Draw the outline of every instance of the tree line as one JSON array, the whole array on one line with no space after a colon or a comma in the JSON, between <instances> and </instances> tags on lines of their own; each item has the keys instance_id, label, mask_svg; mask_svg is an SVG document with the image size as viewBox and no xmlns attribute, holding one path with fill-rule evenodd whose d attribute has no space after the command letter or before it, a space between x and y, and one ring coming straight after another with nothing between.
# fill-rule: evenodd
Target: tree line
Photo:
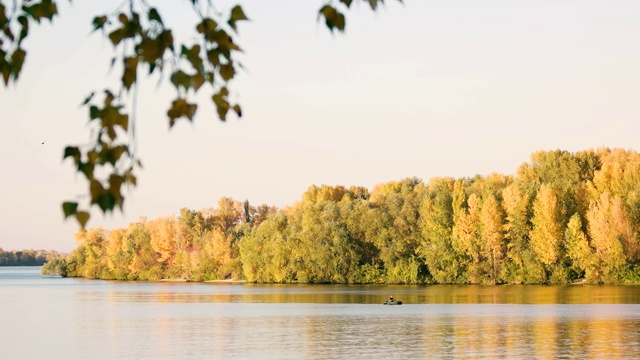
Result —
<instances>
[{"instance_id":1,"label":"tree line","mask_svg":"<svg viewBox=\"0 0 640 360\"><path fill-rule=\"evenodd\" d=\"M142 219L124 228L107 231L101 228L81 230L77 234L78 246L62 265L66 275L93 278L131 280L183 279L193 281L224 279L243 279L250 282L283 283L297 282L313 283L561 284L582 281L593 283L640 282L640 155L634 150L599 148L573 153L561 150L536 152L511 175L493 174L468 178L437 177L425 182L414 177L380 184L372 188L321 185L309 187L298 202L282 209L221 198L217 208L197 211L182 208L179 215L150 220Z\"/></svg>"},{"instance_id":2,"label":"tree line","mask_svg":"<svg viewBox=\"0 0 640 360\"><path fill-rule=\"evenodd\" d=\"M61 257L65 255L52 250L35 250L31 249L27 250L15 250L5 251L0 247L0 266L41 266L53 258Z\"/></svg>"}]
</instances>

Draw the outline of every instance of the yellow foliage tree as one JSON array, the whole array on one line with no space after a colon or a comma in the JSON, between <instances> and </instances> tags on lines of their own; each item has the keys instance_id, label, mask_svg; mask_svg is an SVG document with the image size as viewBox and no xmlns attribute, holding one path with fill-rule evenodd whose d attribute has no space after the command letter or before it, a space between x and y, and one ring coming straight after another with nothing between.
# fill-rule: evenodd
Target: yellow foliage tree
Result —
<instances>
[{"instance_id":1,"label":"yellow foliage tree","mask_svg":"<svg viewBox=\"0 0 640 360\"><path fill-rule=\"evenodd\" d=\"M172 259L177 252L175 247L176 245L177 225L174 217L164 217L153 220L147 223L147 228L149 232L151 248L160 256L159 261L165 263Z\"/></svg>"},{"instance_id":2,"label":"yellow foliage tree","mask_svg":"<svg viewBox=\"0 0 640 360\"><path fill-rule=\"evenodd\" d=\"M556 263L560 256L560 247L563 236L562 217L561 209L553 188L543 184L539 190L533 205L534 215L532 219L533 228L530 233L530 244L538 259L545 265L551 265Z\"/></svg>"},{"instance_id":3,"label":"yellow foliage tree","mask_svg":"<svg viewBox=\"0 0 640 360\"><path fill-rule=\"evenodd\" d=\"M589 222L588 226L591 242L602 277L602 281L618 281L616 271L625 264L627 260L637 260L638 254L638 238L629 219L625 208L620 197L616 195L612 197L609 193L605 191L601 195L598 201L593 203L590 207L587 216Z\"/></svg>"},{"instance_id":4,"label":"yellow foliage tree","mask_svg":"<svg viewBox=\"0 0 640 360\"><path fill-rule=\"evenodd\" d=\"M470 263L467 268L470 283L480 283L480 277L481 247L480 224L480 202L477 194L471 194L467 200L467 210L457 216L457 221L454 222L453 233L452 246L469 257Z\"/></svg>"},{"instance_id":5,"label":"yellow foliage tree","mask_svg":"<svg viewBox=\"0 0 640 360\"><path fill-rule=\"evenodd\" d=\"M490 279L495 284L498 280L498 271L505 251L503 230L504 224L502 211L498 202L493 194L489 193L484 200L480 216L481 226L482 247L483 257L490 263L491 267Z\"/></svg>"}]
</instances>

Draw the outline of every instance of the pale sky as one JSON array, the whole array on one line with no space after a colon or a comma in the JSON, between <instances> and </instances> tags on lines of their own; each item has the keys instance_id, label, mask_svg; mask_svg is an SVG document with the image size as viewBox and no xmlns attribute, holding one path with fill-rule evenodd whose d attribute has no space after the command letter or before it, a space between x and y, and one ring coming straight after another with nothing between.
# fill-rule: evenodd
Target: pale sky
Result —
<instances>
[{"instance_id":1,"label":"pale sky","mask_svg":"<svg viewBox=\"0 0 640 360\"><path fill-rule=\"evenodd\" d=\"M640 1L495 0L405 0L404 6L391 1L375 14L362 4L349 12L346 35L332 35L316 18L321 1L243 1L250 23L241 23L238 42L245 50L242 61L246 69L232 85L243 107L244 118L218 122L206 91L194 124L181 123L169 132L165 113L174 93L166 81L158 86L158 78L147 79L141 87L137 114L138 148L145 167L139 173L139 186L128 193L123 213L104 216L95 210L89 226L122 227L144 215L150 218L175 214L183 207L196 210L214 207L221 196L284 207L300 199L303 192L312 184L367 186L414 176L426 181L437 176L465 177L495 172L511 174L536 151L560 149L576 151L603 146L640 150ZM0 246L4 249L43 248L69 252L74 246L75 220L63 221L60 203L86 191L84 179L72 171L71 162L61 162L64 145L84 143L89 140L87 110L78 106L90 91L103 89L121 74L108 72L111 44L90 31L91 18L116 8L122 1L59 1L61 17L32 31L27 41L28 57L18 85L0 89L0 114L3 126L0 136ZM194 23L187 1L157 0L166 23L178 28L177 36L184 39ZM232 1L213 1L225 10Z\"/></svg>"}]
</instances>

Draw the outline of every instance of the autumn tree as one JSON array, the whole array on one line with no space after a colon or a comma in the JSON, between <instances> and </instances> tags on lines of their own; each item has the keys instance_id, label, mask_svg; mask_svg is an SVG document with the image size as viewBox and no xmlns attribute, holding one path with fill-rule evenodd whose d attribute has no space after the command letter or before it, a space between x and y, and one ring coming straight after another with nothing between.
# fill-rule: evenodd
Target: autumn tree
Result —
<instances>
[{"instance_id":1,"label":"autumn tree","mask_svg":"<svg viewBox=\"0 0 640 360\"><path fill-rule=\"evenodd\" d=\"M595 152L587 152L580 168L581 190L570 193L591 202L583 217L580 205L567 221L562 190L553 184L541 183L530 163L525 163L514 177L495 175L462 179L436 178L425 184L415 177L376 185L370 192L364 188L322 185L310 187L299 202L278 211L265 205L259 213L249 203L222 197L217 208L199 211L182 209L178 218L170 217L148 221L144 218L125 229L92 229L78 232L78 247L65 262L68 276L98 277L108 279L146 280L177 278L194 281L242 278L254 282L371 283L562 283L583 278L590 282L639 281L640 246L634 205L635 152L600 149ZM33 252L16 252L14 259L34 258Z\"/></svg>"},{"instance_id":2,"label":"autumn tree","mask_svg":"<svg viewBox=\"0 0 640 360\"><path fill-rule=\"evenodd\" d=\"M502 209L493 194L489 193L483 201L482 209L480 215L482 246L483 257L489 268L489 281L495 284L499 281L499 276L501 265L505 250L505 241L503 231L504 225Z\"/></svg>"},{"instance_id":3,"label":"autumn tree","mask_svg":"<svg viewBox=\"0 0 640 360\"><path fill-rule=\"evenodd\" d=\"M502 204L505 214L505 238L507 242L507 250L506 255L509 260L504 263L502 278L507 282L516 284L531 283L537 283L546 278L545 271L542 264L538 259L531 247L529 237L531 228L530 225L531 218L530 209L530 198L526 191L521 188L522 184L519 182L511 184L504 189L502 196L503 200Z\"/></svg>"},{"instance_id":4,"label":"autumn tree","mask_svg":"<svg viewBox=\"0 0 640 360\"><path fill-rule=\"evenodd\" d=\"M558 202L558 198L553 188L543 183L540 189L533 204L533 208L532 229L529 235L531 247L539 261L546 266L548 271L554 271L558 262L561 257L563 235L564 231L562 208Z\"/></svg>"},{"instance_id":5,"label":"autumn tree","mask_svg":"<svg viewBox=\"0 0 640 360\"><path fill-rule=\"evenodd\" d=\"M482 241L480 231L480 200L476 194L471 194L467 200L467 207L466 211L459 215L454 217L455 220L453 229L452 248L465 255L460 257L467 272L468 282L477 284L482 282L482 268L483 264L481 251L482 247Z\"/></svg>"},{"instance_id":6,"label":"autumn tree","mask_svg":"<svg viewBox=\"0 0 640 360\"><path fill-rule=\"evenodd\" d=\"M597 151L600 157L601 166L599 170L594 172L593 181L586 184L590 192L592 201L597 201L602 193L607 192L613 196L619 196L622 200L627 212L634 224L640 224L640 190L637 188L640 183L640 154L632 150L602 148Z\"/></svg>"},{"instance_id":7,"label":"autumn tree","mask_svg":"<svg viewBox=\"0 0 640 360\"><path fill-rule=\"evenodd\" d=\"M621 271L626 263L637 261L638 251L638 237L630 221L626 210L620 197L616 195L612 197L608 192L603 192L598 201L592 204L588 212L589 232L591 239L591 244L594 250L600 280L605 282L618 281L621 277Z\"/></svg>"},{"instance_id":8,"label":"autumn tree","mask_svg":"<svg viewBox=\"0 0 640 360\"><path fill-rule=\"evenodd\" d=\"M173 260L178 251L177 246L177 223L174 217L162 217L146 223L149 234L151 247L159 256L159 262L164 263L168 263Z\"/></svg>"},{"instance_id":9,"label":"autumn tree","mask_svg":"<svg viewBox=\"0 0 640 360\"><path fill-rule=\"evenodd\" d=\"M160 255L154 251L151 245L151 236L149 232L146 219L129 224L127 231L126 251L131 257L128 268L132 280L158 280L164 278L164 268L161 262L159 261Z\"/></svg>"},{"instance_id":10,"label":"autumn tree","mask_svg":"<svg viewBox=\"0 0 640 360\"><path fill-rule=\"evenodd\" d=\"M130 254L127 253L126 248L127 236L126 229L113 229L107 233L106 253L108 268L114 279L121 280L128 280L128 273L127 268L130 260Z\"/></svg>"},{"instance_id":11,"label":"autumn tree","mask_svg":"<svg viewBox=\"0 0 640 360\"><path fill-rule=\"evenodd\" d=\"M597 271L594 267L594 256L590 245L586 235L583 230L583 225L579 214L575 213L570 219L564 234L564 239L566 246L566 254L571 264L571 270L575 273L577 278L585 278L590 281L598 281Z\"/></svg>"}]
</instances>

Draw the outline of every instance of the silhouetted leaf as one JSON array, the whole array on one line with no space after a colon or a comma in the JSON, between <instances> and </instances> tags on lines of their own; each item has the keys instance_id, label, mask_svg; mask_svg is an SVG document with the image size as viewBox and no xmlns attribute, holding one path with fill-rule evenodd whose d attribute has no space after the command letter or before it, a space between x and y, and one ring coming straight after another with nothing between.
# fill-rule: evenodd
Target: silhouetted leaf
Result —
<instances>
[{"instance_id":1,"label":"silhouetted leaf","mask_svg":"<svg viewBox=\"0 0 640 360\"><path fill-rule=\"evenodd\" d=\"M178 70L171 75L170 80L176 88L183 87L185 90L189 88L191 83L191 76L185 73L182 70Z\"/></svg>"},{"instance_id":2,"label":"silhouetted leaf","mask_svg":"<svg viewBox=\"0 0 640 360\"><path fill-rule=\"evenodd\" d=\"M332 30L336 28L340 31L344 31L345 27L345 19L344 15L339 12L333 7L329 5L325 5L320 9L319 13L325 18L325 22L328 28Z\"/></svg>"},{"instance_id":3,"label":"silhouetted leaf","mask_svg":"<svg viewBox=\"0 0 640 360\"><path fill-rule=\"evenodd\" d=\"M105 25L107 21L107 17L103 15L104 16L98 16L93 19L92 23L94 30L94 31L100 29L104 28L104 24Z\"/></svg>"},{"instance_id":4,"label":"silhouetted leaf","mask_svg":"<svg viewBox=\"0 0 640 360\"><path fill-rule=\"evenodd\" d=\"M220 120L224 121L226 120L226 116L230 108L230 105L227 99L228 94L228 90L223 87L220 91L212 96L212 99L216 107L217 112Z\"/></svg>"},{"instance_id":5,"label":"silhouetted leaf","mask_svg":"<svg viewBox=\"0 0 640 360\"><path fill-rule=\"evenodd\" d=\"M199 70L202 64L202 60L200 57L201 46L196 44L190 49L183 45L181 51L182 55L184 55L191 64L195 70Z\"/></svg>"},{"instance_id":6,"label":"silhouetted leaf","mask_svg":"<svg viewBox=\"0 0 640 360\"><path fill-rule=\"evenodd\" d=\"M70 216L75 215L77 210L78 204L77 202L64 202L62 205L64 215L65 219L69 217Z\"/></svg>"},{"instance_id":7,"label":"silhouetted leaf","mask_svg":"<svg viewBox=\"0 0 640 360\"><path fill-rule=\"evenodd\" d=\"M235 70L233 66L233 63L228 63L220 66L219 72L221 77L226 81L227 81L233 78L235 74Z\"/></svg>"},{"instance_id":8,"label":"silhouetted leaf","mask_svg":"<svg viewBox=\"0 0 640 360\"><path fill-rule=\"evenodd\" d=\"M144 61L152 65L163 55L166 47L161 39L153 39L145 36L137 46L137 50L139 54L140 54Z\"/></svg>"},{"instance_id":9,"label":"silhouetted leaf","mask_svg":"<svg viewBox=\"0 0 640 360\"><path fill-rule=\"evenodd\" d=\"M162 20L156 8L150 8L148 14L149 21L150 20L154 20L161 24L163 24Z\"/></svg>"},{"instance_id":10,"label":"silhouetted leaf","mask_svg":"<svg viewBox=\"0 0 640 360\"><path fill-rule=\"evenodd\" d=\"M0 4L0 28L4 28L8 21L6 20L8 20L6 16L5 10L5 6L1 3Z\"/></svg>"},{"instance_id":11,"label":"silhouetted leaf","mask_svg":"<svg viewBox=\"0 0 640 360\"><path fill-rule=\"evenodd\" d=\"M3 79L6 87L7 84L8 85L11 72L11 66L6 61L5 62L3 57L0 57L0 71L2 74Z\"/></svg>"},{"instance_id":12,"label":"silhouetted leaf","mask_svg":"<svg viewBox=\"0 0 640 360\"><path fill-rule=\"evenodd\" d=\"M123 130L128 131L129 117L127 114L119 114L119 116L117 117L115 122L114 125L118 125L118 126L122 127Z\"/></svg>"},{"instance_id":13,"label":"silhouetted leaf","mask_svg":"<svg viewBox=\"0 0 640 360\"><path fill-rule=\"evenodd\" d=\"M84 174L85 176L88 180L92 180L94 177L93 173L94 171L94 164L90 162L79 162L78 165L78 171Z\"/></svg>"},{"instance_id":14,"label":"silhouetted leaf","mask_svg":"<svg viewBox=\"0 0 640 360\"><path fill-rule=\"evenodd\" d=\"M115 195L110 192L105 191L100 195L96 198L95 203L100 207L103 212L106 212L114 209L116 203Z\"/></svg>"},{"instance_id":15,"label":"silhouetted leaf","mask_svg":"<svg viewBox=\"0 0 640 360\"><path fill-rule=\"evenodd\" d=\"M127 25L129 23L129 19L126 15L126 14L121 12L121 13L118 14L118 19L123 25Z\"/></svg>"},{"instance_id":16,"label":"silhouetted leaf","mask_svg":"<svg viewBox=\"0 0 640 360\"><path fill-rule=\"evenodd\" d=\"M123 59L124 70L123 72L122 83L126 89L130 89L131 85L136 81L137 75L137 66L139 59L138 57L127 57Z\"/></svg>"},{"instance_id":17,"label":"silhouetted leaf","mask_svg":"<svg viewBox=\"0 0 640 360\"><path fill-rule=\"evenodd\" d=\"M77 211L75 214L75 216L77 220L83 229L85 227L90 217L90 215L88 212L84 211Z\"/></svg>"},{"instance_id":18,"label":"silhouetted leaf","mask_svg":"<svg viewBox=\"0 0 640 360\"><path fill-rule=\"evenodd\" d=\"M8 26L3 29L3 33L5 34L10 41L14 41L15 39L15 38L10 28Z\"/></svg>"},{"instance_id":19,"label":"silhouetted leaf","mask_svg":"<svg viewBox=\"0 0 640 360\"><path fill-rule=\"evenodd\" d=\"M353 0L341 0L339 1L347 6L348 9L351 5Z\"/></svg>"},{"instance_id":20,"label":"silhouetted leaf","mask_svg":"<svg viewBox=\"0 0 640 360\"><path fill-rule=\"evenodd\" d=\"M100 117L101 110L96 106L95 105L91 105L89 109L90 115L90 119L92 120L96 119Z\"/></svg>"},{"instance_id":21,"label":"silhouetted leaf","mask_svg":"<svg viewBox=\"0 0 640 360\"><path fill-rule=\"evenodd\" d=\"M137 186L137 180L136 176L129 172L127 172L126 175L126 182L135 186L136 184Z\"/></svg>"},{"instance_id":22,"label":"silhouetted leaf","mask_svg":"<svg viewBox=\"0 0 640 360\"><path fill-rule=\"evenodd\" d=\"M240 105L236 104L237 105L234 105L233 109L236 113L239 116L237 117L242 117L242 111Z\"/></svg>"},{"instance_id":23,"label":"silhouetted leaf","mask_svg":"<svg viewBox=\"0 0 640 360\"><path fill-rule=\"evenodd\" d=\"M205 18L198 25L197 23L196 29L198 32L203 34L207 40L212 41L213 37L214 37L215 31L218 26L217 22L210 18Z\"/></svg>"},{"instance_id":24,"label":"silhouetted leaf","mask_svg":"<svg viewBox=\"0 0 640 360\"><path fill-rule=\"evenodd\" d=\"M78 147L71 146L67 146L64 151L63 160L67 158L67 157L71 157L75 160L73 162L77 164L80 160L81 153Z\"/></svg>"},{"instance_id":25,"label":"silhouetted leaf","mask_svg":"<svg viewBox=\"0 0 640 360\"><path fill-rule=\"evenodd\" d=\"M91 92L85 99L82 103L81 106L83 106L89 103L95 94L95 92Z\"/></svg>"},{"instance_id":26,"label":"silhouetted leaf","mask_svg":"<svg viewBox=\"0 0 640 360\"><path fill-rule=\"evenodd\" d=\"M108 36L114 46L116 46L124 39L125 35L125 29L123 28L118 28L110 33Z\"/></svg>"},{"instance_id":27,"label":"silhouetted leaf","mask_svg":"<svg viewBox=\"0 0 640 360\"><path fill-rule=\"evenodd\" d=\"M26 55L25 51L19 48L14 51L14 52L11 57L11 73L13 76L14 81L18 79L20 73L25 60Z\"/></svg>"},{"instance_id":28,"label":"silhouetted leaf","mask_svg":"<svg viewBox=\"0 0 640 360\"><path fill-rule=\"evenodd\" d=\"M23 39L26 38L29 32L29 24L28 19L24 16L18 16L18 21L21 25L22 26L18 40L18 45L20 45Z\"/></svg>"},{"instance_id":29,"label":"silhouetted leaf","mask_svg":"<svg viewBox=\"0 0 640 360\"><path fill-rule=\"evenodd\" d=\"M236 6L232 8L229 20L228 19L228 24L235 30L237 30L236 26L236 22L246 20L248 20L248 18L245 14L241 6L240 5L236 5Z\"/></svg>"},{"instance_id":30,"label":"silhouetted leaf","mask_svg":"<svg viewBox=\"0 0 640 360\"><path fill-rule=\"evenodd\" d=\"M193 91L198 91L201 86L203 85L205 80L201 73L197 73L191 77L191 87L195 90Z\"/></svg>"},{"instance_id":31,"label":"silhouetted leaf","mask_svg":"<svg viewBox=\"0 0 640 360\"><path fill-rule=\"evenodd\" d=\"M215 49L214 49L207 51L207 58L211 64L215 67L218 67L220 63L220 56L219 52Z\"/></svg>"},{"instance_id":32,"label":"silhouetted leaf","mask_svg":"<svg viewBox=\"0 0 640 360\"><path fill-rule=\"evenodd\" d=\"M167 113L170 119L169 124L171 128L174 125L176 120L181 117L185 117L192 121L197 109L197 104L188 103L184 98L178 98L173 101L171 107Z\"/></svg>"},{"instance_id":33,"label":"silhouetted leaf","mask_svg":"<svg viewBox=\"0 0 640 360\"><path fill-rule=\"evenodd\" d=\"M92 203L95 203L100 196L105 192L105 190L102 184L98 181L94 179L90 181L90 193L92 201Z\"/></svg>"}]
</instances>

